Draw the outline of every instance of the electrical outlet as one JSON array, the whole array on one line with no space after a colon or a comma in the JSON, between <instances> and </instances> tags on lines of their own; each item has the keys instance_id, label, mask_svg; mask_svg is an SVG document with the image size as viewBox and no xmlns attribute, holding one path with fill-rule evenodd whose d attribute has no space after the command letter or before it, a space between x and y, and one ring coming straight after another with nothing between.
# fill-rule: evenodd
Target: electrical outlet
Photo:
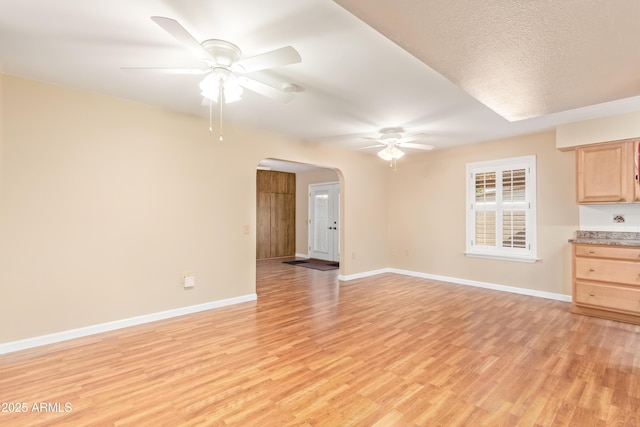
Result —
<instances>
[{"instance_id":1,"label":"electrical outlet","mask_svg":"<svg viewBox=\"0 0 640 427\"><path fill-rule=\"evenodd\" d=\"M195 285L195 277L192 271L186 270L185 270L181 272L181 279L180 283L184 289L193 288Z\"/></svg>"},{"instance_id":2,"label":"electrical outlet","mask_svg":"<svg viewBox=\"0 0 640 427\"><path fill-rule=\"evenodd\" d=\"M191 275L189 275L183 277L183 285L185 289L195 287L195 276Z\"/></svg>"},{"instance_id":3,"label":"electrical outlet","mask_svg":"<svg viewBox=\"0 0 640 427\"><path fill-rule=\"evenodd\" d=\"M616 223L625 223L625 216L621 214L617 214L613 216L613 222Z\"/></svg>"}]
</instances>

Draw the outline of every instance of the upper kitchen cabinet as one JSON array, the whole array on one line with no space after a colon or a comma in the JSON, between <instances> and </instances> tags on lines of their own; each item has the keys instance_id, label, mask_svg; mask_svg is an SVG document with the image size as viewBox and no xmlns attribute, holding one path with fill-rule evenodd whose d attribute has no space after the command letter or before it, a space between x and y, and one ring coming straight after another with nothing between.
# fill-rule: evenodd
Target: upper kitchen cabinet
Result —
<instances>
[{"instance_id":1,"label":"upper kitchen cabinet","mask_svg":"<svg viewBox=\"0 0 640 427\"><path fill-rule=\"evenodd\" d=\"M614 142L587 145L576 147L577 171L577 202L581 204L631 203L640 201L640 186L638 180L638 140L625 140Z\"/></svg>"}]
</instances>

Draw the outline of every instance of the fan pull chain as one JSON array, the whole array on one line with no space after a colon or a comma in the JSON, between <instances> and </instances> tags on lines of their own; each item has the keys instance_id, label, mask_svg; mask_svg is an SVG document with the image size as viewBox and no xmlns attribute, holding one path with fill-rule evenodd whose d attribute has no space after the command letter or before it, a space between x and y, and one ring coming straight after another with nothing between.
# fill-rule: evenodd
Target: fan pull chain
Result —
<instances>
[{"instance_id":1,"label":"fan pull chain","mask_svg":"<svg viewBox=\"0 0 640 427\"><path fill-rule=\"evenodd\" d=\"M213 129L213 102L210 98L209 100L209 120L210 118L209 132L212 133Z\"/></svg>"},{"instance_id":2,"label":"fan pull chain","mask_svg":"<svg viewBox=\"0 0 640 427\"><path fill-rule=\"evenodd\" d=\"M220 117L219 134L219 141L222 142L223 142L222 129L222 113L223 105L222 107L223 102L221 102L220 105Z\"/></svg>"},{"instance_id":3,"label":"fan pull chain","mask_svg":"<svg viewBox=\"0 0 640 427\"><path fill-rule=\"evenodd\" d=\"M224 90L224 82L222 78L219 81L219 117L220 121L219 128L219 141L223 143L222 127L223 107L224 101L225 103Z\"/></svg>"}]
</instances>

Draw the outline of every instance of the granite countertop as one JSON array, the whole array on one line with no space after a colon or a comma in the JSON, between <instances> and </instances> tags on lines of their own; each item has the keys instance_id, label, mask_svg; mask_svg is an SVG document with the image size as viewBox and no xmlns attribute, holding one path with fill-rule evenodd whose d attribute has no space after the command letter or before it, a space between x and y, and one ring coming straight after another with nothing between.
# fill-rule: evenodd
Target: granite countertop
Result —
<instances>
[{"instance_id":1,"label":"granite countertop","mask_svg":"<svg viewBox=\"0 0 640 427\"><path fill-rule=\"evenodd\" d=\"M575 239L571 239L568 241L572 243L587 244L607 245L626 246L640 246L640 232L624 232L602 231L584 231L578 230Z\"/></svg>"}]
</instances>

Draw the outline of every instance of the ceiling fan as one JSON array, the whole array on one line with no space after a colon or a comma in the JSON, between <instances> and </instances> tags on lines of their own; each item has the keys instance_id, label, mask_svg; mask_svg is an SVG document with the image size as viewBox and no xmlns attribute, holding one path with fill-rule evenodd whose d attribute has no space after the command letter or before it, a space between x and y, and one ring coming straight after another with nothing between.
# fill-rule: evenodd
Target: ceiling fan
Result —
<instances>
[{"instance_id":1,"label":"ceiling fan","mask_svg":"<svg viewBox=\"0 0 640 427\"><path fill-rule=\"evenodd\" d=\"M200 43L176 20L164 17L152 16L152 20L166 31L204 63L206 67L193 69L175 68L122 67L127 71L150 71L171 74L204 75L199 85L203 97L209 100L210 114L212 119L212 102L220 103L220 113L222 117L222 104L236 101L240 99L244 88L269 98L285 103L291 101L299 87L291 83L283 83L281 87L277 88L254 79L250 78L247 74L276 67L294 64L301 62L301 56L291 45L248 57L243 57L239 47L228 41L217 39L208 39Z\"/></svg>"},{"instance_id":2,"label":"ceiling fan","mask_svg":"<svg viewBox=\"0 0 640 427\"><path fill-rule=\"evenodd\" d=\"M420 133L409 135L403 135L404 129L400 127L390 127L379 130L380 136L375 138L365 137L365 139L371 139L379 142L378 144L361 148L360 150L381 147L385 147L377 153L380 158L390 162L390 166L395 167L397 160L406 154L400 148L405 148L423 150L432 150L434 147L430 145L414 143L410 141L414 141L424 134Z\"/></svg>"}]
</instances>

